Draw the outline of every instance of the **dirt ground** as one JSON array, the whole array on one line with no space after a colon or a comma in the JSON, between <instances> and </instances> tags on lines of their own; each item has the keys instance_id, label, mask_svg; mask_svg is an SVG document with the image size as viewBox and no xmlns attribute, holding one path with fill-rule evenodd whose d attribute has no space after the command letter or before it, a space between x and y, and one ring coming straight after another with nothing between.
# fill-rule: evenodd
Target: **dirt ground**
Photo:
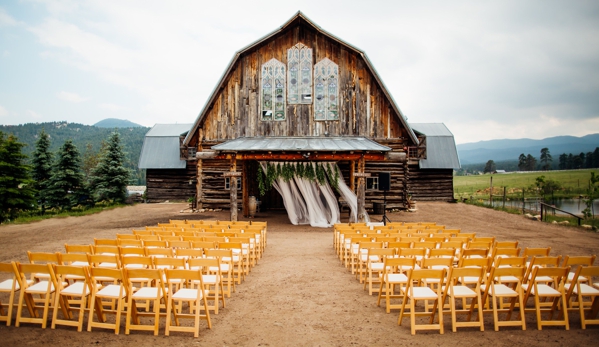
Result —
<instances>
[{"instance_id":1,"label":"dirt ground","mask_svg":"<svg viewBox=\"0 0 599 347\"><path fill-rule=\"evenodd\" d=\"M445 317L445 335L434 332L420 332L411 337L409 319L401 327L397 325L398 312L386 314L384 308L376 306L376 296L370 296L338 260L332 245L332 230L290 225L285 212L259 213L256 219L268 221L268 245L263 258L227 302L227 307L212 317L212 329L208 330L204 322L197 340L189 334L175 333L171 336L154 336L147 332L134 332L124 335L124 319L120 335L98 329L78 333L74 328L41 329L38 325L25 324L19 328L0 325L0 346L47 345L85 346L94 345L121 346L177 346L181 345L230 346L380 346L402 345L421 346L487 345L500 346L527 345L594 345L599 337L599 327L595 325L582 331L577 313L570 314L571 331L556 327L546 327L541 331L537 330L534 314L527 314L527 331L514 328L503 328L498 332L494 331L490 315L485 317L485 332L465 327L455 333L451 332L450 316ZM194 214L180 213L185 204L139 204L90 216L48 220L27 225L0 226L0 261L27 261L26 251L64 251L64 243L93 243L93 238L106 238L171 219L228 219L228 212ZM432 221L483 236L495 236L500 240L519 240L522 247L552 247L552 255L578 255L599 254L599 234L582 230L532 221L519 216L463 204L418 202L418 211L389 214L391 221Z\"/></svg>"}]
</instances>

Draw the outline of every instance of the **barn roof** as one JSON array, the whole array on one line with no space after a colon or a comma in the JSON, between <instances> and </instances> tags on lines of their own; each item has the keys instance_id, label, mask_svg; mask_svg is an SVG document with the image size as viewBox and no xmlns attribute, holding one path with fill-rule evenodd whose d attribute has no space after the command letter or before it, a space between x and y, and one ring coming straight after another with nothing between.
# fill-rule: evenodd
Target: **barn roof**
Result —
<instances>
[{"instance_id":1,"label":"barn roof","mask_svg":"<svg viewBox=\"0 0 599 347\"><path fill-rule=\"evenodd\" d=\"M390 151L391 148L381 145L369 139L362 137L247 137L242 137L218 145L212 146L212 149L222 151L230 151L234 152L239 151L311 151L315 152L324 151L347 152L352 151Z\"/></svg>"},{"instance_id":2,"label":"barn roof","mask_svg":"<svg viewBox=\"0 0 599 347\"><path fill-rule=\"evenodd\" d=\"M417 132L426 135L426 143L427 159L422 159L418 162L421 169L458 169L461 167L455 142L453 135L443 123L411 123L412 128Z\"/></svg>"},{"instance_id":3,"label":"barn roof","mask_svg":"<svg viewBox=\"0 0 599 347\"><path fill-rule=\"evenodd\" d=\"M231 61L197 118L190 131L187 135L183 143L185 146L189 146L189 142L199 126L201 121L205 117L209 110L210 106L214 101L225 82L226 78L233 69L237 61L243 54L285 30L289 26L299 18L303 19L307 23L313 27L317 31L323 35L337 42L360 55L361 55L370 71L376 80L380 85L381 89L389 100L392 107L396 113L402 125L406 128L411 139L416 144L418 144L418 140L403 114L367 56L365 52L324 30L305 16L301 11L299 11L279 28L260 39L238 51L234 56Z\"/></svg>"},{"instance_id":4,"label":"barn roof","mask_svg":"<svg viewBox=\"0 0 599 347\"><path fill-rule=\"evenodd\" d=\"M189 130L193 124L156 124L145 136L138 165L139 169L182 169L186 168L186 160L180 160L180 136L185 135Z\"/></svg>"}]
</instances>

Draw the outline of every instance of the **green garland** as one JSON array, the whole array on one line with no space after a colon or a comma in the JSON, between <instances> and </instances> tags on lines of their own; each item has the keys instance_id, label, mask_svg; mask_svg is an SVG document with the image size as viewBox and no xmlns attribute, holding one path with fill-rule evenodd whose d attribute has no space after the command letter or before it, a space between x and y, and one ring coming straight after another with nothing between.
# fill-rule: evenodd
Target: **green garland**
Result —
<instances>
[{"instance_id":1,"label":"green garland","mask_svg":"<svg viewBox=\"0 0 599 347\"><path fill-rule=\"evenodd\" d=\"M314 181L321 185L325 184L327 179L335 190L339 190L339 180L340 174L336 165L329 163L324 165L320 163L313 164L309 163L299 162L295 164L289 163L282 163L278 162L274 163L266 162L266 173L259 164L258 168L258 180L259 192L261 196L265 195L267 191L271 189L273 184L279 177L288 182L296 176L310 181Z\"/></svg>"}]
</instances>

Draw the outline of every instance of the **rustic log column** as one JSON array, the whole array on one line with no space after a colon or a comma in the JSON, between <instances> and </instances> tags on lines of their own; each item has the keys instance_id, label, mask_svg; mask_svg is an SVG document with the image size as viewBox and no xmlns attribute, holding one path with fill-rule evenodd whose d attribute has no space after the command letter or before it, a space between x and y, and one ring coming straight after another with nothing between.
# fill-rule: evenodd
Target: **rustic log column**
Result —
<instances>
[{"instance_id":1,"label":"rustic log column","mask_svg":"<svg viewBox=\"0 0 599 347\"><path fill-rule=\"evenodd\" d=\"M365 163L363 155L358 162L358 175L355 175L358 177L357 182L357 214L358 222L364 222L366 213L365 208L365 181L364 177Z\"/></svg>"},{"instance_id":2,"label":"rustic log column","mask_svg":"<svg viewBox=\"0 0 599 347\"><path fill-rule=\"evenodd\" d=\"M238 221L238 213L237 190L237 184L236 159L236 155L231 155L230 172L230 209L231 221Z\"/></svg>"},{"instance_id":3,"label":"rustic log column","mask_svg":"<svg viewBox=\"0 0 599 347\"><path fill-rule=\"evenodd\" d=\"M349 175L350 173L349 179L350 185L349 183L349 187L354 193L355 191L355 184L354 180L355 168L355 162L353 159L350 163L350 170Z\"/></svg>"},{"instance_id":4,"label":"rustic log column","mask_svg":"<svg viewBox=\"0 0 599 347\"><path fill-rule=\"evenodd\" d=\"M203 160L198 158L197 163L196 184L196 199L197 209L202 209L203 207L202 200L203 202L203 188L202 190L203 182L203 170L202 168L203 164Z\"/></svg>"}]
</instances>

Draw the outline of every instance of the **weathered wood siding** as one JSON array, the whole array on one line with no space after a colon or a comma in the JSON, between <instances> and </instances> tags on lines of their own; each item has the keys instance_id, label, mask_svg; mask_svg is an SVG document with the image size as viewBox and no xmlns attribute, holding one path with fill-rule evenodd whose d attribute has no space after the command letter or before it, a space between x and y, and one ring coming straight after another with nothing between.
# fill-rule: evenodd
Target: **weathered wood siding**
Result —
<instances>
[{"instance_id":1,"label":"weathered wood siding","mask_svg":"<svg viewBox=\"0 0 599 347\"><path fill-rule=\"evenodd\" d=\"M148 202L162 202L167 200L174 201L186 201L191 197L195 196L196 192L196 161L187 161L187 169L147 169L146 174L146 198Z\"/></svg>"},{"instance_id":2,"label":"weathered wood siding","mask_svg":"<svg viewBox=\"0 0 599 347\"><path fill-rule=\"evenodd\" d=\"M240 137L267 136L322 136L326 131L331 136L363 136L375 139L394 139L401 147L410 145L407 132L400 122L390 102L375 77L370 71L361 55L348 47L320 33L302 19L298 19L283 31L266 41L241 55L236 61L208 108L199 126L201 130L194 133L190 144L197 145L204 141L216 141L220 142ZM313 104L295 105L287 104L286 121L260 121L260 74L262 64L274 57L287 65L287 49L300 42L313 49L313 65L326 57L339 65L339 96L340 100L339 121L313 121Z\"/></svg>"},{"instance_id":3,"label":"weathered wood siding","mask_svg":"<svg viewBox=\"0 0 599 347\"><path fill-rule=\"evenodd\" d=\"M409 167L410 173L409 172L410 192L414 201L429 201L433 200L446 201L451 201L454 199L453 190L453 169L419 169L417 165Z\"/></svg>"},{"instance_id":4,"label":"weathered wood siding","mask_svg":"<svg viewBox=\"0 0 599 347\"><path fill-rule=\"evenodd\" d=\"M227 160L203 160L202 163L202 195L199 199L198 203L201 203L203 208L209 209L212 208L220 208L229 209L231 197L229 189L225 189L225 180L224 173L230 171L230 162ZM238 192L238 201L242 200L242 188ZM241 171L240 166L236 170ZM242 181L242 187L243 189L243 179Z\"/></svg>"}]
</instances>

